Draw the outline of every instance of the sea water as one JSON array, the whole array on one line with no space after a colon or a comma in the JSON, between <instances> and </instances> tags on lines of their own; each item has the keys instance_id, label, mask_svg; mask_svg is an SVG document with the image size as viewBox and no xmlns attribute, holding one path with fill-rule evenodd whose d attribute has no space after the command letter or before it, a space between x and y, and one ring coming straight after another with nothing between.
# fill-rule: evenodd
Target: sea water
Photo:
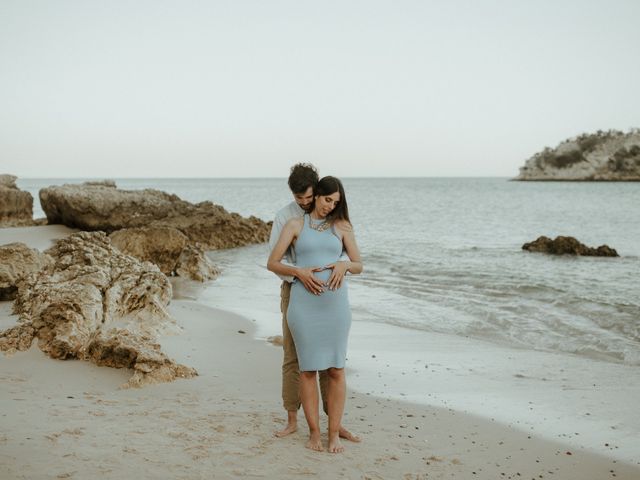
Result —
<instances>
[{"instance_id":1,"label":"sea water","mask_svg":"<svg viewBox=\"0 0 640 480\"><path fill-rule=\"evenodd\" d=\"M344 178L351 218L364 262L364 274L349 278L354 321L368 321L485 340L519 348L572 354L630 365L640 365L640 183L546 182L514 182L504 178ZM211 258L224 270L221 277L203 292L204 301L250 316L268 331L279 325L278 279L264 268L268 254L266 244L210 253ZM277 210L292 200L284 178L273 179L115 179L121 189L153 188L173 193L190 202L212 201L234 212L271 221ZM557 256L522 251L522 244L541 236L571 235L590 246L606 244L618 251L620 258ZM19 179L18 186L34 194L34 218L44 216L38 201L38 190L43 187L84 181L77 179Z\"/></svg>"}]
</instances>

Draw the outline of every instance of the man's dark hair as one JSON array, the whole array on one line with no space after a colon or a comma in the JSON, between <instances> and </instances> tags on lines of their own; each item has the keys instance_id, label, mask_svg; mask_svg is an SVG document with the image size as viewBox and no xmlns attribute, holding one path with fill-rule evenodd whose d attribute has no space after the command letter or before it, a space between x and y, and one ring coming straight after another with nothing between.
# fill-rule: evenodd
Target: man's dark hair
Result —
<instances>
[{"instance_id":1,"label":"man's dark hair","mask_svg":"<svg viewBox=\"0 0 640 480\"><path fill-rule=\"evenodd\" d=\"M311 186L314 190L319 178L316 168L312 164L304 163L299 163L291 167L288 183L290 190L295 194L302 194Z\"/></svg>"}]
</instances>

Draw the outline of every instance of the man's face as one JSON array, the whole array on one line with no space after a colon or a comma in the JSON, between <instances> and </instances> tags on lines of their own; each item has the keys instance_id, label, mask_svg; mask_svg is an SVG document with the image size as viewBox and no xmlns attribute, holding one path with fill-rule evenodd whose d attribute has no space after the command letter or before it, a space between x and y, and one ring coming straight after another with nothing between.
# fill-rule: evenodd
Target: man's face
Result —
<instances>
[{"instance_id":1,"label":"man's face","mask_svg":"<svg viewBox=\"0 0 640 480\"><path fill-rule=\"evenodd\" d=\"M313 191L312 187L308 187L306 191L302 193L294 193L293 195L296 202L302 209L307 210L310 206L313 200Z\"/></svg>"}]
</instances>

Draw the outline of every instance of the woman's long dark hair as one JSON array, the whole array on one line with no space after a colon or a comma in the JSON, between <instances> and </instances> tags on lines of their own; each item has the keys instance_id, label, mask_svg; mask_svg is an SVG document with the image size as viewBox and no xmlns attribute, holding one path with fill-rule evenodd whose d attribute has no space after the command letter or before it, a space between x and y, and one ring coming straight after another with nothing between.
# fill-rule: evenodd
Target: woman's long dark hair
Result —
<instances>
[{"instance_id":1,"label":"woman's long dark hair","mask_svg":"<svg viewBox=\"0 0 640 480\"><path fill-rule=\"evenodd\" d=\"M337 205L331 213L326 217L329 221L334 222L337 220L344 220L350 223L347 200L342 182L338 178L331 176L324 176L316 185L314 192L314 200L309 211L313 211L315 207L315 196L327 196L339 192L340 196L340 199Z\"/></svg>"}]
</instances>

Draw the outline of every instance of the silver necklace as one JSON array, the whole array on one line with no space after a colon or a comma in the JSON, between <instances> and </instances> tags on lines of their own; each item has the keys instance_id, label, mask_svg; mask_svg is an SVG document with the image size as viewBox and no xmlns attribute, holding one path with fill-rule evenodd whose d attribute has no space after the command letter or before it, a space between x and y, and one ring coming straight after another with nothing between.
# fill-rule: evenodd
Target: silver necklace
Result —
<instances>
[{"instance_id":1,"label":"silver necklace","mask_svg":"<svg viewBox=\"0 0 640 480\"><path fill-rule=\"evenodd\" d=\"M322 232L326 230L330 227L330 224L326 219L318 220L313 219L309 214L309 226L310 228L319 232ZM319 223L314 223L314 222L318 222Z\"/></svg>"}]
</instances>

